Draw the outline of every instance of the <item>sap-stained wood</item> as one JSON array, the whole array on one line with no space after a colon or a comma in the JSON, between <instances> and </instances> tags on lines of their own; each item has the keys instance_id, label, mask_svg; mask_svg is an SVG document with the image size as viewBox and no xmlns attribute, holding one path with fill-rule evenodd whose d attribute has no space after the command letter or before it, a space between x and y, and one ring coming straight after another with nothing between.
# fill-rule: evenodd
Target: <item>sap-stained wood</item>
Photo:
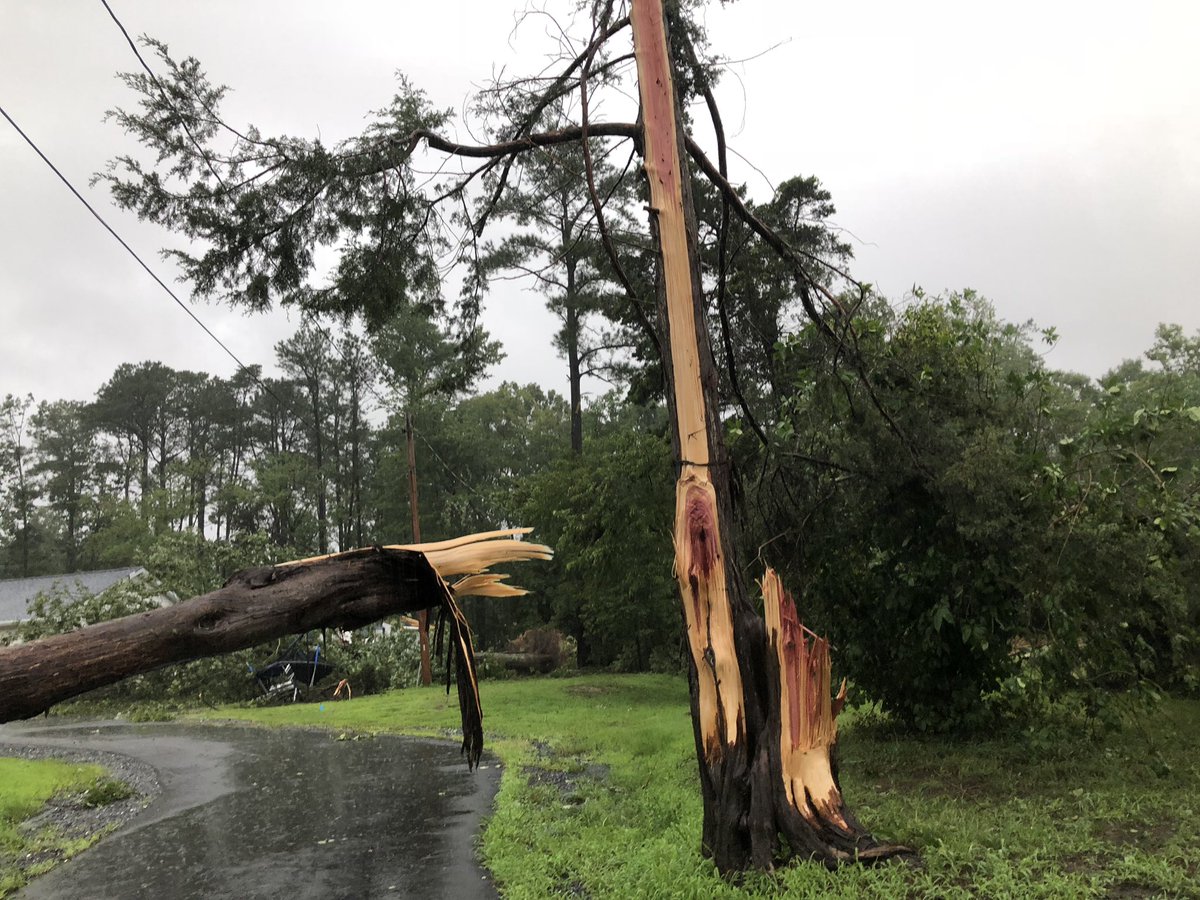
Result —
<instances>
[{"instance_id":1,"label":"sap-stained wood","mask_svg":"<svg viewBox=\"0 0 1200 900\"><path fill-rule=\"evenodd\" d=\"M770 868L788 851L835 865L847 861L877 859L909 852L906 848L880 844L856 822L843 803L833 764L835 701L830 697L828 644L818 639L808 643L793 607L772 572L767 578L776 599L767 624L750 603L736 555L728 465L719 413L716 373L704 318L705 303L700 288L695 224L662 0L633 0L631 13L642 110L644 167L649 188L651 220L661 254L660 338L678 469L674 532L676 572L688 635L692 710L703 805L702 845L721 872Z\"/></svg>"}]
</instances>

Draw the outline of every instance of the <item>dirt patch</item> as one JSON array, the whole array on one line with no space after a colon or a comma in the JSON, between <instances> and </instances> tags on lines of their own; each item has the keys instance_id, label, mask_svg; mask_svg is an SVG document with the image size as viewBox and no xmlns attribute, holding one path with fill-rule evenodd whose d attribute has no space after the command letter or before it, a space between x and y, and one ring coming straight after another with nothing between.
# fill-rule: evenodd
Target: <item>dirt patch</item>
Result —
<instances>
[{"instance_id":1,"label":"dirt patch","mask_svg":"<svg viewBox=\"0 0 1200 900\"><path fill-rule=\"evenodd\" d=\"M590 898L591 894L583 884L577 880L564 878L559 883L555 892L555 896L578 898Z\"/></svg>"},{"instance_id":2,"label":"dirt patch","mask_svg":"<svg viewBox=\"0 0 1200 900\"><path fill-rule=\"evenodd\" d=\"M1074 853L1063 857L1058 861L1063 871L1068 874L1091 875L1103 869L1103 862L1094 854Z\"/></svg>"},{"instance_id":3,"label":"dirt patch","mask_svg":"<svg viewBox=\"0 0 1200 900\"><path fill-rule=\"evenodd\" d=\"M1109 887L1105 897L1111 900L1127 900L1127 898L1148 898L1162 895L1156 888L1132 881L1123 881Z\"/></svg>"},{"instance_id":4,"label":"dirt patch","mask_svg":"<svg viewBox=\"0 0 1200 900\"><path fill-rule=\"evenodd\" d=\"M549 786L557 788L561 802L568 804L582 804L585 800L580 789L586 785L593 785L605 782L609 776L609 767L601 764L587 764L577 771L568 771L554 770L536 766L524 766L521 771L530 786Z\"/></svg>"},{"instance_id":5,"label":"dirt patch","mask_svg":"<svg viewBox=\"0 0 1200 900\"><path fill-rule=\"evenodd\" d=\"M1147 827L1141 823L1121 822L1114 822L1098 826L1093 832L1093 836L1118 848L1133 848L1152 853L1161 850L1175 836L1175 827L1167 822Z\"/></svg>"}]
</instances>

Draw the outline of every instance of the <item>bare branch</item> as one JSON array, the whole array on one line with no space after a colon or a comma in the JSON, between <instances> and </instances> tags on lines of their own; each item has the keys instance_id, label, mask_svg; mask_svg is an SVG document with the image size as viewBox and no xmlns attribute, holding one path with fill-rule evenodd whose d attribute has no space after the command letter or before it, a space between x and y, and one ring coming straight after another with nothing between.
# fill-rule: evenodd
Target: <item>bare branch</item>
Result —
<instances>
[{"instance_id":1,"label":"bare branch","mask_svg":"<svg viewBox=\"0 0 1200 900\"><path fill-rule=\"evenodd\" d=\"M662 357L662 348L656 333L651 325L639 298L622 266L604 221L603 206L597 192L594 174L594 166L588 138L589 129L588 116L588 79L591 62L598 45L594 39L583 63L579 84L581 107L581 139L588 191L593 207L597 229L603 246L618 280L629 299L636 318L641 328L654 344L658 356ZM593 34L600 30L612 9L612 1L608 0L593 26Z\"/></svg>"},{"instance_id":2,"label":"bare branch","mask_svg":"<svg viewBox=\"0 0 1200 900\"><path fill-rule=\"evenodd\" d=\"M558 76L514 131L514 137L518 139L529 132L552 102L565 94L569 91L572 73L592 57L600 45L629 25L629 17L625 16L608 27L585 48ZM506 186L512 163L510 158L505 163L490 201L477 223L477 228L481 231L485 227L490 210L497 204Z\"/></svg>"},{"instance_id":3,"label":"bare branch","mask_svg":"<svg viewBox=\"0 0 1200 900\"><path fill-rule=\"evenodd\" d=\"M728 259L729 199L725 193L721 192L721 218L718 235L718 277L716 303L721 325L722 340L731 388L747 421L763 446L770 445L767 436L750 409L742 391L736 368L729 316L726 302ZM684 46L694 73L694 82L704 97L717 140L719 173L727 182L728 176L726 140L721 115L710 85L703 71L691 42L685 36Z\"/></svg>"}]
</instances>

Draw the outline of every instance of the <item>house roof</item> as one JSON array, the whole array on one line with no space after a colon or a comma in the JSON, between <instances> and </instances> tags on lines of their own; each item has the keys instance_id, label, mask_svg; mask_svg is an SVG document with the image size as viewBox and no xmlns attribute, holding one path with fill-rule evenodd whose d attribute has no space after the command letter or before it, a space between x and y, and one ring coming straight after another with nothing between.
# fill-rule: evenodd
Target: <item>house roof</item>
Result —
<instances>
[{"instance_id":1,"label":"house roof","mask_svg":"<svg viewBox=\"0 0 1200 900\"><path fill-rule=\"evenodd\" d=\"M0 626L13 624L28 618L28 603L40 593L52 591L57 585L68 590L77 586L96 596L118 583L146 572L143 567L124 567L120 568L44 576L0 580Z\"/></svg>"}]
</instances>

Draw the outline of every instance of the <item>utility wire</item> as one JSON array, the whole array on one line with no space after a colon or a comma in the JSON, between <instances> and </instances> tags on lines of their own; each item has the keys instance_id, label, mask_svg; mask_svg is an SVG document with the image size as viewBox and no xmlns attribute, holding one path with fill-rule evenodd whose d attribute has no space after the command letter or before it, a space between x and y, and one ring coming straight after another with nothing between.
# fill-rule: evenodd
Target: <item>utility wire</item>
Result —
<instances>
[{"instance_id":1,"label":"utility wire","mask_svg":"<svg viewBox=\"0 0 1200 900\"><path fill-rule=\"evenodd\" d=\"M141 54L136 44L122 23L106 0L100 1L124 37L136 58L164 99L169 105L174 106L167 92ZM184 130L193 144L209 170L223 188L226 184L214 167L208 155L199 144L188 125L185 117L181 117L181 123Z\"/></svg>"},{"instance_id":2,"label":"utility wire","mask_svg":"<svg viewBox=\"0 0 1200 900\"><path fill-rule=\"evenodd\" d=\"M128 31L118 17L109 4L107 0L99 0L121 32L133 53L142 67L146 72L154 84L158 89L169 106L174 107L174 104L159 80L140 52L135 41L133 40ZM450 475L465 487L470 495L481 496L477 488L474 487L457 472L453 470L433 447L424 435L414 429L414 431L435 458ZM333 334L326 328L323 325L315 315L309 314L309 320L310 322L332 350L336 353L339 353ZM213 168L212 164L208 157L198 143L185 122L183 126L188 136L213 175L217 178L218 182L223 183L218 173ZM387 409L388 403L380 394L374 385L373 380L367 380L365 383L366 388L375 398L379 403L382 408ZM284 402L260 381L258 383L263 387L282 404ZM344 350L340 352L343 363L347 360ZM157 281L157 277L151 272L152 277ZM93 213L99 220L100 218L92 209ZM114 236L120 241L121 239L113 232ZM106 223L101 219L101 223L108 227ZM188 311L191 316L190 310L185 307L185 311ZM226 348L225 349L232 356L234 355ZM76 193L72 187L72 191L75 192L77 197L79 196L77 191ZM87 204L80 196L80 200ZM65 184L67 179L63 178ZM146 268L144 262L142 267ZM198 322L203 327L203 323ZM58 177L62 178L61 173ZM111 227L108 231L112 232ZM205 328L206 333L209 330ZM45 161L49 164L49 160ZM177 298L175 302L179 302ZM224 344L220 345L224 348ZM30 139L26 138L27 142ZM67 187L70 187L69 182ZM159 281L160 285L163 282ZM163 285L165 290L166 285ZM213 340L216 340L215 335ZM238 359L234 357L235 361ZM123 241L120 242L124 245ZM211 332L208 333L212 336ZM91 209L89 205L89 211ZM140 258L138 261L141 262ZM13 123L15 128L15 123ZM38 151L40 156L40 151ZM238 361L240 366L240 361Z\"/></svg>"},{"instance_id":3,"label":"utility wire","mask_svg":"<svg viewBox=\"0 0 1200 900\"><path fill-rule=\"evenodd\" d=\"M0 105L0 113L51 170L89 212L191 319L237 364L240 369L250 375L256 383L281 404L285 404L283 400L256 374L218 337L207 326L141 258L132 248L107 222L4 109Z\"/></svg>"}]
</instances>

